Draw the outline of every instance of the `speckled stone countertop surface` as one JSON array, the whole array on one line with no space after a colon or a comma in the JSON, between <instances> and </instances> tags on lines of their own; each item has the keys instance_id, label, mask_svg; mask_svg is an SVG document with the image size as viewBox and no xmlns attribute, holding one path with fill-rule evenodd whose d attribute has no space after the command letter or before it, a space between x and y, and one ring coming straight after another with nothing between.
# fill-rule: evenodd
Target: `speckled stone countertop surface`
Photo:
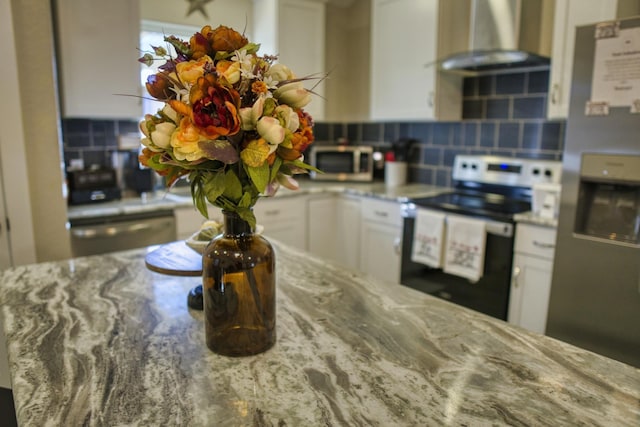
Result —
<instances>
[{"instance_id":1,"label":"speckled stone countertop surface","mask_svg":"<svg viewBox=\"0 0 640 427\"><path fill-rule=\"evenodd\" d=\"M275 197L287 197L311 194L328 193L326 192L372 197L402 202L410 198L429 196L452 190L447 188L423 184L411 184L395 187L388 187L382 182L357 183L353 182L322 182L306 180L300 180L300 190L294 191L282 188L276 193ZM143 197L131 197L120 200L73 206L68 207L68 219L73 220L83 218L89 218L142 213L162 209L170 210L182 207L194 207L188 187L169 191L159 191L147 194Z\"/></svg>"},{"instance_id":2,"label":"speckled stone countertop surface","mask_svg":"<svg viewBox=\"0 0 640 427\"><path fill-rule=\"evenodd\" d=\"M187 310L186 294L200 279L165 276L144 269L145 249L14 268L1 273L0 294L18 422L22 426L113 426L117 425L190 426L547 426L636 426L640 424L640 370L409 289L350 271L273 242L277 258L277 344L264 354L243 358L227 358L206 349L201 312Z\"/></svg>"}]
</instances>

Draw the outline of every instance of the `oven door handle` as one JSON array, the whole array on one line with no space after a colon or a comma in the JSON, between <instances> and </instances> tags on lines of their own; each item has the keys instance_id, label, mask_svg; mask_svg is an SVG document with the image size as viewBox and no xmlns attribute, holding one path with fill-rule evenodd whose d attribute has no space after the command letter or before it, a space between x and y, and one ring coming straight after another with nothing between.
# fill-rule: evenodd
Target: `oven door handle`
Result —
<instances>
[{"instance_id":1,"label":"oven door handle","mask_svg":"<svg viewBox=\"0 0 640 427\"><path fill-rule=\"evenodd\" d=\"M107 237L111 238L119 235L137 233L161 228L165 225L152 224L142 221L139 222L123 224L103 225L95 227L87 227L77 228L71 227L71 232L75 238L87 239Z\"/></svg>"},{"instance_id":2,"label":"oven door handle","mask_svg":"<svg viewBox=\"0 0 640 427\"><path fill-rule=\"evenodd\" d=\"M508 222L504 222L482 219L485 223L485 229L487 233L505 237L513 237L514 233L514 224ZM401 204L401 217L415 219L417 207L411 202ZM450 215L442 210L434 209L436 211L445 213L446 215ZM453 214L456 216L466 216L464 215Z\"/></svg>"}]
</instances>

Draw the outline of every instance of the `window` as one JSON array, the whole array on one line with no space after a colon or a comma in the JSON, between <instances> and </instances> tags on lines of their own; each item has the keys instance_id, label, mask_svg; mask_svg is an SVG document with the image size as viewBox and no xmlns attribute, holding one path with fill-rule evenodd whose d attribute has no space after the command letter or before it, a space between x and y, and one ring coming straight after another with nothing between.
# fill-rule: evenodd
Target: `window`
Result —
<instances>
[{"instance_id":1,"label":"window","mask_svg":"<svg viewBox=\"0 0 640 427\"><path fill-rule=\"evenodd\" d=\"M200 30L201 28L184 25L146 20L142 20L141 24L140 45L141 51L146 52L152 50L150 46L164 46L172 55L176 55L173 47L167 44L164 40L165 35L173 35L182 39L188 41L192 35ZM157 72L158 66L162 65L163 61L156 61L150 68L143 64L141 68L141 81L143 97L142 106L143 114L154 114L165 105L164 103L151 99L148 95L145 86L148 77Z\"/></svg>"}]
</instances>

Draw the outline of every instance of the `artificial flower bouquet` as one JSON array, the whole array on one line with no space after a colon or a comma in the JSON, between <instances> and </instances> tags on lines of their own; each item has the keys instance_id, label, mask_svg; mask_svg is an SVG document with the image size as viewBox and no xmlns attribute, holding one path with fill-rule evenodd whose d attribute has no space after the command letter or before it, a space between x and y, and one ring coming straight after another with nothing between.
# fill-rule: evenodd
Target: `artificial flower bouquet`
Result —
<instances>
[{"instance_id":1,"label":"artificial flower bouquet","mask_svg":"<svg viewBox=\"0 0 640 427\"><path fill-rule=\"evenodd\" d=\"M174 36L166 36L164 40L176 50L174 55L162 46L152 46L154 53L145 53L139 61L149 65L158 60L164 61L158 72L147 79L146 88L151 97L166 103L155 115L146 115L140 126L143 135L140 162L166 178L167 187L171 187L180 177L188 176L194 204L203 216L208 217L207 201L223 210L235 212L255 229L256 221L252 208L260 197L274 195L280 185L293 189L299 188L292 176L315 169L304 162L303 153L314 140L312 117L302 109L311 101L311 91L302 86L304 81L314 77L297 78L287 66L276 62L277 56L258 56L259 45L250 42L242 34L223 25L215 29L205 26L186 42Z\"/></svg>"}]
</instances>

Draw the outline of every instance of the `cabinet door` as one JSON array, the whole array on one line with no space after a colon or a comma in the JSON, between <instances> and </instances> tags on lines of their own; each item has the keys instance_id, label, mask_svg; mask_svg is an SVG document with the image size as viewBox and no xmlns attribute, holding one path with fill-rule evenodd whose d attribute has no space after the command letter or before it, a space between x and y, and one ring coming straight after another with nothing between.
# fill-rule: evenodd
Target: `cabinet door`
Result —
<instances>
[{"instance_id":1,"label":"cabinet door","mask_svg":"<svg viewBox=\"0 0 640 427\"><path fill-rule=\"evenodd\" d=\"M370 221L363 221L361 229L361 243L360 247L361 255L360 266L362 271L367 274L380 279L396 283L400 283L400 262L401 228L396 226Z\"/></svg>"},{"instance_id":2,"label":"cabinet door","mask_svg":"<svg viewBox=\"0 0 640 427\"><path fill-rule=\"evenodd\" d=\"M299 77L322 75L326 71L325 66L325 3L313 0L253 0L253 37L254 41L261 44L260 54L278 55L278 62L285 64ZM324 94L324 83L313 80L305 82L305 86L319 96L313 96L311 103L304 109L317 121L324 119L325 102L323 98Z\"/></svg>"},{"instance_id":3,"label":"cabinet door","mask_svg":"<svg viewBox=\"0 0 640 427\"><path fill-rule=\"evenodd\" d=\"M264 226L264 233L265 237L275 239L293 247L303 250L307 250L307 209L306 198L303 194L299 196L264 198L258 201L254 208L257 223Z\"/></svg>"},{"instance_id":4,"label":"cabinet door","mask_svg":"<svg viewBox=\"0 0 640 427\"><path fill-rule=\"evenodd\" d=\"M140 63L136 60L141 56L138 49L140 42L140 21L139 2L135 0L65 0L56 1L59 73L63 117L105 118L130 118L138 120L142 114L141 100Z\"/></svg>"},{"instance_id":5,"label":"cabinet door","mask_svg":"<svg viewBox=\"0 0 640 427\"><path fill-rule=\"evenodd\" d=\"M437 58L438 0L374 0L372 7L371 42L371 119L381 120L398 119L427 119L436 117L434 112L436 72L437 68L433 65Z\"/></svg>"},{"instance_id":6,"label":"cabinet door","mask_svg":"<svg viewBox=\"0 0 640 427\"><path fill-rule=\"evenodd\" d=\"M339 196L336 202L336 248L335 257L338 262L349 268L356 270L361 270L360 265L360 233L361 211L361 199L344 196Z\"/></svg>"},{"instance_id":7,"label":"cabinet door","mask_svg":"<svg viewBox=\"0 0 640 427\"><path fill-rule=\"evenodd\" d=\"M279 61L287 65L298 77L317 76L325 72L325 6L322 2L299 0L281 0L279 27L280 31L279 44ZM316 121L324 119L324 82L312 80L305 85L308 89L313 87L313 92L318 95L312 97L312 102L304 108Z\"/></svg>"},{"instance_id":8,"label":"cabinet door","mask_svg":"<svg viewBox=\"0 0 640 427\"><path fill-rule=\"evenodd\" d=\"M616 16L617 0L556 0L554 23L554 30L549 87L548 118L566 118L568 114L573 64L575 36L575 27L600 21L612 19Z\"/></svg>"},{"instance_id":9,"label":"cabinet door","mask_svg":"<svg viewBox=\"0 0 640 427\"><path fill-rule=\"evenodd\" d=\"M308 248L310 253L317 256L333 260L338 260L336 252L339 235L336 226L336 219L339 215L336 196L331 195L314 198L311 198L308 202Z\"/></svg>"},{"instance_id":10,"label":"cabinet door","mask_svg":"<svg viewBox=\"0 0 640 427\"><path fill-rule=\"evenodd\" d=\"M535 332L541 333L545 332L552 275L553 261L529 256L516 254L514 258L508 318L509 323L515 324Z\"/></svg>"},{"instance_id":11,"label":"cabinet door","mask_svg":"<svg viewBox=\"0 0 640 427\"><path fill-rule=\"evenodd\" d=\"M176 238L179 240L185 240L197 231L203 223L205 219L193 205L188 207L183 207L174 209L174 213L176 224ZM215 209L211 206L209 206L209 216L218 221L222 220L221 214L216 217Z\"/></svg>"}]
</instances>

